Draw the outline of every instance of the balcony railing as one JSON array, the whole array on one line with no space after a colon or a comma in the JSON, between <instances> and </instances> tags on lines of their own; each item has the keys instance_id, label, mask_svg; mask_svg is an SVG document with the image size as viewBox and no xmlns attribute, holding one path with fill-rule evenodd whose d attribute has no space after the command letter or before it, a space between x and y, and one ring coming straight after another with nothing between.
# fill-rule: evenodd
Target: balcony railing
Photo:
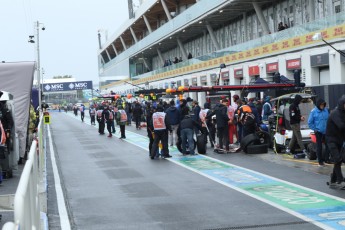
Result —
<instances>
[{"instance_id":1,"label":"balcony railing","mask_svg":"<svg viewBox=\"0 0 345 230\"><path fill-rule=\"evenodd\" d=\"M166 72L188 66L205 61L224 56L234 53L245 51L251 49L261 46L273 43L292 38L316 31L328 28L333 26L340 25L345 23L345 12L341 12L330 17L325 18L314 21L306 24L295 26L291 28L272 34L266 35L256 39L243 43L226 48L212 53L194 58L175 64L165 67L143 74L131 77L134 79L139 79L152 76L157 74Z\"/></svg>"}]
</instances>

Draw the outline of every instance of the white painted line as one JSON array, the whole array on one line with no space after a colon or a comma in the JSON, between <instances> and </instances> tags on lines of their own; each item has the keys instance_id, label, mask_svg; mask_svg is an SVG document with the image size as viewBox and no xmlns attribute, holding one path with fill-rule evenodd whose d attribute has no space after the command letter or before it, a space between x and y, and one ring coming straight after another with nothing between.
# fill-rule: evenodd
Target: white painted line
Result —
<instances>
[{"instance_id":1,"label":"white painted line","mask_svg":"<svg viewBox=\"0 0 345 230\"><path fill-rule=\"evenodd\" d=\"M225 186L233 189L239 192L255 199L272 206L285 212L289 214L299 218L307 222L315 225L323 229L334 229L320 222L318 222L301 214L283 206L256 195L252 194L248 192L243 189L237 187L222 181L216 178L201 172L197 170L183 164L177 161L172 158L167 158L167 160L189 170L216 182ZM200 155L213 161L214 161L237 168L245 170L261 176L269 178L273 180L277 181L302 189L322 195L331 198L344 202L345 200L341 198L312 189L305 187L283 180L274 177L255 171L242 167L222 161L205 155ZM141 146L138 144L125 139L125 141L138 147L148 151L148 148ZM142 135L129 131L125 131L135 135L142 136Z\"/></svg>"},{"instance_id":2,"label":"white painted line","mask_svg":"<svg viewBox=\"0 0 345 230\"><path fill-rule=\"evenodd\" d=\"M60 218L60 222L61 228L63 230L71 230L71 228L68 215L64 197L62 189L61 184L60 178L56 162L55 156L50 129L50 127L48 124L48 135L49 139L50 155L52 164L53 172L54 177L56 194L57 198L58 210Z\"/></svg>"}]
</instances>

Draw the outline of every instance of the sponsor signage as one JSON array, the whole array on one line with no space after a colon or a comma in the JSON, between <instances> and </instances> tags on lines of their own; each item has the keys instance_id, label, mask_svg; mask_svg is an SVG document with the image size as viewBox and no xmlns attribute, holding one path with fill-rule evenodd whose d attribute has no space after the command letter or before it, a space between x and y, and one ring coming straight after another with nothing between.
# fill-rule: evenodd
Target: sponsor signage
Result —
<instances>
[{"instance_id":1,"label":"sponsor signage","mask_svg":"<svg viewBox=\"0 0 345 230\"><path fill-rule=\"evenodd\" d=\"M181 86L182 82L181 84L181 80L178 80L176 83L177 87Z\"/></svg>"},{"instance_id":2,"label":"sponsor signage","mask_svg":"<svg viewBox=\"0 0 345 230\"><path fill-rule=\"evenodd\" d=\"M189 84L189 79L184 79L184 86L187 86L188 88Z\"/></svg>"},{"instance_id":3,"label":"sponsor signage","mask_svg":"<svg viewBox=\"0 0 345 230\"><path fill-rule=\"evenodd\" d=\"M243 79L243 68L239 69L234 69L234 78L239 79Z\"/></svg>"},{"instance_id":4,"label":"sponsor signage","mask_svg":"<svg viewBox=\"0 0 345 230\"><path fill-rule=\"evenodd\" d=\"M278 62L274 62L276 63L272 63L266 64L266 73L274 73L279 71Z\"/></svg>"},{"instance_id":5,"label":"sponsor signage","mask_svg":"<svg viewBox=\"0 0 345 230\"><path fill-rule=\"evenodd\" d=\"M264 55L282 53L286 52L293 49L301 49L316 42L312 38L315 33L316 32L312 32L304 35L288 39L274 43L252 48L248 50L241 52L234 53L199 63L194 64L187 67L182 67L178 69L172 70L154 75L151 77L144 78L136 80L132 83L136 84L140 84L148 80L153 81L166 78L168 77L177 76L185 74L217 67L219 67L219 63L224 63L227 65L233 64L247 60L252 60L260 57ZM324 38L330 40L338 38L343 38L345 31L345 24L341 24L336 26L321 30L320 32ZM299 59L287 60L287 70L301 69L301 60ZM345 64L345 58L341 60L343 60Z\"/></svg>"},{"instance_id":6,"label":"sponsor signage","mask_svg":"<svg viewBox=\"0 0 345 230\"><path fill-rule=\"evenodd\" d=\"M169 83L167 82L165 82L165 89L168 89L169 87Z\"/></svg>"},{"instance_id":7,"label":"sponsor signage","mask_svg":"<svg viewBox=\"0 0 345 230\"><path fill-rule=\"evenodd\" d=\"M328 66L329 64L329 55L328 53L324 53L324 54L313 55L310 57L311 63L311 67Z\"/></svg>"},{"instance_id":8,"label":"sponsor signage","mask_svg":"<svg viewBox=\"0 0 345 230\"><path fill-rule=\"evenodd\" d=\"M298 59L294 59L288 60L286 62L286 66L288 70L302 69L301 68L301 60L299 57Z\"/></svg>"},{"instance_id":9,"label":"sponsor signage","mask_svg":"<svg viewBox=\"0 0 345 230\"><path fill-rule=\"evenodd\" d=\"M249 68L249 76L255 76L260 75L260 73L259 66L252 66L250 67Z\"/></svg>"},{"instance_id":10,"label":"sponsor signage","mask_svg":"<svg viewBox=\"0 0 345 230\"><path fill-rule=\"evenodd\" d=\"M200 80L202 83L206 83L207 81L207 76L202 76L201 75Z\"/></svg>"},{"instance_id":11,"label":"sponsor signage","mask_svg":"<svg viewBox=\"0 0 345 230\"><path fill-rule=\"evenodd\" d=\"M195 77L193 78L192 79L192 86L197 86L197 78Z\"/></svg>"},{"instance_id":12,"label":"sponsor signage","mask_svg":"<svg viewBox=\"0 0 345 230\"><path fill-rule=\"evenodd\" d=\"M217 80L217 74L213 73L215 74L211 74L210 77L211 82L216 82Z\"/></svg>"},{"instance_id":13,"label":"sponsor signage","mask_svg":"<svg viewBox=\"0 0 345 230\"><path fill-rule=\"evenodd\" d=\"M82 90L91 89L93 88L92 81L79 81L77 82L70 82L56 83L52 83L42 84L43 88L43 92L50 92L65 91Z\"/></svg>"},{"instance_id":14,"label":"sponsor signage","mask_svg":"<svg viewBox=\"0 0 345 230\"><path fill-rule=\"evenodd\" d=\"M221 76L222 80L229 80L229 71L225 71L227 72L221 72Z\"/></svg>"}]
</instances>

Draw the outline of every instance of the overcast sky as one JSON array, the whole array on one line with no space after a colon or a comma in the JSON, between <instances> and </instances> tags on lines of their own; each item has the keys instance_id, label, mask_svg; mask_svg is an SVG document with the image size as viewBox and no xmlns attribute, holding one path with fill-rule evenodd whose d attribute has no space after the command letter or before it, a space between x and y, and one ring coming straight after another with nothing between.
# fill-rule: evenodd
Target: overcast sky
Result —
<instances>
[{"instance_id":1,"label":"overcast sky","mask_svg":"<svg viewBox=\"0 0 345 230\"><path fill-rule=\"evenodd\" d=\"M108 30L109 38L128 18L128 9L127 0L28 0L0 0L0 61L12 62L23 61L36 61L36 44L28 43L28 35L36 35L34 28L34 22L38 21L44 24L46 29L44 31L40 30L40 45L41 67L44 68L44 78L51 78L58 75L71 75L79 81L92 80L98 84L98 64L97 60L98 42L98 38L97 34L99 29Z\"/></svg>"}]
</instances>

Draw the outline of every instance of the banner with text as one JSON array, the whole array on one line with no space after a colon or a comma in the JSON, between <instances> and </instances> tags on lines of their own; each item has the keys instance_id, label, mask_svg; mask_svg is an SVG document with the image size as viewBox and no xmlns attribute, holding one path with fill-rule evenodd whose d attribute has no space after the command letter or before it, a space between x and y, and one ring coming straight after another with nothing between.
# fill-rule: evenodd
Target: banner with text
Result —
<instances>
[{"instance_id":1,"label":"banner with text","mask_svg":"<svg viewBox=\"0 0 345 230\"><path fill-rule=\"evenodd\" d=\"M65 91L82 90L91 89L93 88L92 81L79 81L77 82L71 82L53 83L43 84L43 92L52 92Z\"/></svg>"}]
</instances>

